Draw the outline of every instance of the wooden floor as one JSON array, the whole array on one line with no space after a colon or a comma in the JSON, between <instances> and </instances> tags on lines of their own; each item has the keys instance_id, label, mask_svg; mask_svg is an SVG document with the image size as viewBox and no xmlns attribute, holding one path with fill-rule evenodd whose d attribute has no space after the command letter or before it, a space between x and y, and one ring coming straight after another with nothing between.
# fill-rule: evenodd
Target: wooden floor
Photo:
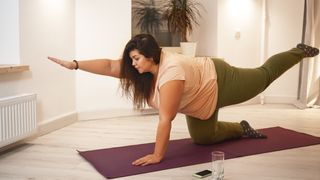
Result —
<instances>
[{"instance_id":1,"label":"wooden floor","mask_svg":"<svg viewBox=\"0 0 320 180\"><path fill-rule=\"evenodd\" d=\"M0 154L0 179L26 179L30 180L57 179L71 179L75 180L82 179L94 180L105 179L91 165L79 156L76 150L90 150L100 148L105 148L142 143L153 142L155 137L155 131L157 123L157 116L153 115L145 116L85 121L81 121L64 128L30 141L24 145L4 153ZM320 180L320 145L312 146L281 151L227 160L225 162L225 180ZM220 114L220 119L234 121L247 120L256 128L279 126L287 128L317 136L320 136L320 109L316 109L300 110L291 105L245 105L241 106L223 108ZM210 168L210 163L196 165L132 176L118 179L160 180L167 179L181 180L194 179L191 175L195 172ZM177 139L189 137L184 117L183 115L178 115L174 121L171 135L171 139Z\"/></svg>"}]
</instances>

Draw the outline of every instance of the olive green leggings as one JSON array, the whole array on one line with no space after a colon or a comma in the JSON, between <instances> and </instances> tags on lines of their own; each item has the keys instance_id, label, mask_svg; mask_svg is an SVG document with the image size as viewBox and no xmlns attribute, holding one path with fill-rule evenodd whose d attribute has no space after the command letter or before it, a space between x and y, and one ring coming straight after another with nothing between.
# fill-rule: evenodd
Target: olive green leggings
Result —
<instances>
[{"instance_id":1,"label":"olive green leggings","mask_svg":"<svg viewBox=\"0 0 320 180\"><path fill-rule=\"evenodd\" d=\"M201 120L190 116L186 116L186 119L190 135L194 142L198 144L214 144L228 139L239 138L243 135L243 130L240 123L218 121L218 116L219 108L243 102L248 100L254 97L263 91L276 79L286 71L302 60L305 52L296 48L291 49L291 50L277 54L269 58L261 67L255 68L239 68L231 66L222 60L218 59L213 59L217 73L218 95L217 107L213 115L207 120Z\"/></svg>"}]
</instances>

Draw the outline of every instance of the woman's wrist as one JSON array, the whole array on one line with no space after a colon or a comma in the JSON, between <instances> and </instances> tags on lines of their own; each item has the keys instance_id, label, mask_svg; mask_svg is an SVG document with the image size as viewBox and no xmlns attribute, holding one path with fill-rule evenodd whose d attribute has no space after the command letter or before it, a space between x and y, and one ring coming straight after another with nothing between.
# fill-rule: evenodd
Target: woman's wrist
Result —
<instances>
[{"instance_id":1,"label":"woman's wrist","mask_svg":"<svg viewBox=\"0 0 320 180\"><path fill-rule=\"evenodd\" d=\"M80 69L79 68L79 65L77 60L73 60L73 61L75 65L73 69L76 70Z\"/></svg>"},{"instance_id":2,"label":"woman's wrist","mask_svg":"<svg viewBox=\"0 0 320 180\"><path fill-rule=\"evenodd\" d=\"M153 155L157 158L161 160L163 159L164 155L164 153L158 153L154 152Z\"/></svg>"}]
</instances>

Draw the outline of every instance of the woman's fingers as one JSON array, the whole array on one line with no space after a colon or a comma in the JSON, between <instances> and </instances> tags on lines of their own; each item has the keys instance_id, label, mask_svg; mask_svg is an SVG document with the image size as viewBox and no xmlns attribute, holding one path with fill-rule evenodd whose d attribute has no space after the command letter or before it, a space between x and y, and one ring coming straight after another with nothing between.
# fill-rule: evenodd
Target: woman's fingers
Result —
<instances>
[{"instance_id":1,"label":"woman's fingers","mask_svg":"<svg viewBox=\"0 0 320 180\"><path fill-rule=\"evenodd\" d=\"M75 68L73 65L73 62L65 61L57 58L51 57L50 56L46 58L48 58L48 59L66 68L71 69L71 70Z\"/></svg>"},{"instance_id":2,"label":"woman's fingers","mask_svg":"<svg viewBox=\"0 0 320 180\"><path fill-rule=\"evenodd\" d=\"M145 162L145 157L138 159L133 162L132 164L135 165L140 165Z\"/></svg>"},{"instance_id":3,"label":"woman's fingers","mask_svg":"<svg viewBox=\"0 0 320 180\"><path fill-rule=\"evenodd\" d=\"M147 163L150 159L150 156L146 155L148 156L145 156L133 162L132 164L135 165L139 166L140 165L147 165Z\"/></svg>"},{"instance_id":4,"label":"woman's fingers","mask_svg":"<svg viewBox=\"0 0 320 180\"><path fill-rule=\"evenodd\" d=\"M52 57L48 57L48 59L56 63L60 64L61 59L60 61L59 59Z\"/></svg>"},{"instance_id":5,"label":"woman's fingers","mask_svg":"<svg viewBox=\"0 0 320 180\"><path fill-rule=\"evenodd\" d=\"M133 165L140 166L144 166L152 164L159 163L160 161L155 155L151 154L149 155L147 155L134 161L132 164Z\"/></svg>"},{"instance_id":6,"label":"woman's fingers","mask_svg":"<svg viewBox=\"0 0 320 180\"><path fill-rule=\"evenodd\" d=\"M52 57L48 57L48 59L58 64L62 65L63 64L61 60L57 58Z\"/></svg>"}]
</instances>

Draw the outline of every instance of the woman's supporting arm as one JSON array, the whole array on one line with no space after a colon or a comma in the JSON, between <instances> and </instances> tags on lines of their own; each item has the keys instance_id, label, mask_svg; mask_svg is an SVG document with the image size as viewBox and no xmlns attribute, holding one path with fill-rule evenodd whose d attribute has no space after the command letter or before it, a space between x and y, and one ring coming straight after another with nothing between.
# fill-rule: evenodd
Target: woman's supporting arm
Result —
<instances>
[{"instance_id":1,"label":"woman's supporting arm","mask_svg":"<svg viewBox=\"0 0 320 180\"><path fill-rule=\"evenodd\" d=\"M159 121L157 130L155 148L153 153L143 157L137 160L132 163L134 165L140 165L144 166L145 165L159 163L163 158L167 149L170 137L171 123L175 117L177 113L180 102L184 87L184 81L179 80L175 80L167 83L163 85L160 89L160 100L159 117Z\"/></svg>"},{"instance_id":2,"label":"woman's supporting arm","mask_svg":"<svg viewBox=\"0 0 320 180\"><path fill-rule=\"evenodd\" d=\"M109 76L119 78L120 76L120 66L121 60L99 59L80 61L67 61L60 59L52 57L48 57L48 59L62 66L71 70L76 69L78 63L78 69L92 73L97 74Z\"/></svg>"}]
</instances>

